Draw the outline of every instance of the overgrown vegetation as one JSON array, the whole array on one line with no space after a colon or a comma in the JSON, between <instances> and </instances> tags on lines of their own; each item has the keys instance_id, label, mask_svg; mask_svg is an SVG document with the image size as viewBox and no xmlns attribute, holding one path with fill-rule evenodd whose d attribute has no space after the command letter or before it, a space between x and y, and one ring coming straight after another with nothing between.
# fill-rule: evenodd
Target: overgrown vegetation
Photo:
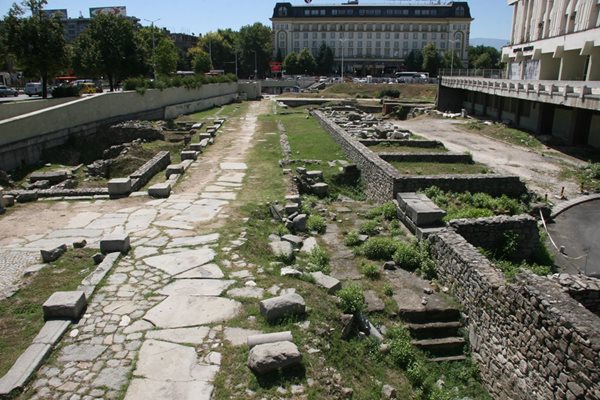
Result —
<instances>
[{"instance_id":1,"label":"overgrown vegetation","mask_svg":"<svg viewBox=\"0 0 600 400\"><path fill-rule=\"evenodd\" d=\"M448 175L483 174L490 173L491 170L486 166L482 164L472 163L467 164L457 163L418 162L404 162L392 161L388 162L403 175Z\"/></svg>"},{"instance_id":2,"label":"overgrown vegetation","mask_svg":"<svg viewBox=\"0 0 600 400\"><path fill-rule=\"evenodd\" d=\"M577 179L584 190L596 191L594 192L600 191L600 162L593 163L589 162L585 167L578 170L577 173Z\"/></svg>"},{"instance_id":3,"label":"overgrown vegetation","mask_svg":"<svg viewBox=\"0 0 600 400\"><path fill-rule=\"evenodd\" d=\"M310 214L307 220L307 230L310 232L316 232L320 234L324 234L326 230L326 222L324 218L322 216L314 214Z\"/></svg>"},{"instance_id":4,"label":"overgrown vegetation","mask_svg":"<svg viewBox=\"0 0 600 400\"><path fill-rule=\"evenodd\" d=\"M337 294L340 300L340 307L343 313L348 314L359 314L365 309L366 305L363 289L356 283L351 283L344 286Z\"/></svg>"},{"instance_id":5,"label":"overgrown vegetation","mask_svg":"<svg viewBox=\"0 0 600 400\"><path fill-rule=\"evenodd\" d=\"M172 78L168 77L162 77L156 80L152 80L141 77L134 78L130 78L124 81L123 88L125 90L135 90L139 92L142 92L148 89L159 89L161 90L172 87L183 87L187 89L198 89L206 84L219 83L227 83L236 82L237 80L236 76L232 74L229 74L217 76L207 76L203 74L198 74L198 75L182 77L177 76Z\"/></svg>"},{"instance_id":6,"label":"overgrown vegetation","mask_svg":"<svg viewBox=\"0 0 600 400\"><path fill-rule=\"evenodd\" d=\"M475 132L479 134L501 140L509 143L515 145L532 149L541 149L545 146L536 137L529 133L516 129L510 128L501 123L493 123L489 124L481 121L470 121L464 124L464 126L468 131Z\"/></svg>"},{"instance_id":7,"label":"overgrown vegetation","mask_svg":"<svg viewBox=\"0 0 600 400\"><path fill-rule=\"evenodd\" d=\"M529 200L526 198L519 199L511 198L505 195L498 197L494 197L485 193L476 193L464 192L460 193L450 192L444 192L439 188L434 186L426 189L424 192L437 206L445 210L447 214L444 220L449 221L453 219L491 217L497 215L516 215L526 213L529 209Z\"/></svg>"},{"instance_id":8,"label":"overgrown vegetation","mask_svg":"<svg viewBox=\"0 0 600 400\"><path fill-rule=\"evenodd\" d=\"M21 354L29 345L44 324L42 305L54 292L75 290L81 282L95 267L91 257L96 251L92 249L74 249L66 252L58 261L54 262L34 275L28 282L11 297L0 301L0 355L0 377L6 373Z\"/></svg>"}]
</instances>

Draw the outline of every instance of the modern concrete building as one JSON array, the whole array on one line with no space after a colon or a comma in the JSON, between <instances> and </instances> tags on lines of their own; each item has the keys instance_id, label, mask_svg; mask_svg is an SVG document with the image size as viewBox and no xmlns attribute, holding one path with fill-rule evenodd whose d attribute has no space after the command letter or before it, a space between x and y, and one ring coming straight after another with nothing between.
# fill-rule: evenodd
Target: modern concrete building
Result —
<instances>
[{"instance_id":1,"label":"modern concrete building","mask_svg":"<svg viewBox=\"0 0 600 400\"><path fill-rule=\"evenodd\" d=\"M470 26L472 20L468 3L464 2L431 1L407 2L396 4L359 4L359 0L350 0L342 4L320 4L295 6L288 2L277 3L274 8L272 19L274 56L280 51L283 57L292 52L298 53L306 48L316 55L323 42L334 51L338 72L343 61L345 73L369 74L373 75L390 74L402 69L404 60L412 50L420 50L430 42L443 52L454 50L463 60L467 61L469 44Z\"/></svg>"},{"instance_id":2,"label":"modern concrete building","mask_svg":"<svg viewBox=\"0 0 600 400\"><path fill-rule=\"evenodd\" d=\"M551 141L557 144L600 146L600 0L507 0L508 5L514 7L513 25L511 44L503 48L503 62L507 64L503 79L477 77L478 72L465 74L471 76L445 76L441 78L438 108L442 110L457 110L464 107L473 114L491 117L511 124L539 135L551 136Z\"/></svg>"}]
</instances>

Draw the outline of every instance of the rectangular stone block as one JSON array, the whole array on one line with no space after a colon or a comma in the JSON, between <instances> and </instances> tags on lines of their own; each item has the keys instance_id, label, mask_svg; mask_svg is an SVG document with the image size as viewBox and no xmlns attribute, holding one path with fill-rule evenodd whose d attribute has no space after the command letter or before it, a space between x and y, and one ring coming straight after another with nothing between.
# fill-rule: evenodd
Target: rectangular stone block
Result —
<instances>
[{"instance_id":1,"label":"rectangular stone block","mask_svg":"<svg viewBox=\"0 0 600 400\"><path fill-rule=\"evenodd\" d=\"M50 172L35 172L31 174L29 179L31 183L39 181L48 181L53 184L59 183L67 179L68 175L66 171L54 171Z\"/></svg>"},{"instance_id":2,"label":"rectangular stone block","mask_svg":"<svg viewBox=\"0 0 600 400\"><path fill-rule=\"evenodd\" d=\"M0 379L0 397L8 396L11 392L24 387L27 382L51 352L52 346L45 344L31 344L21 355L6 374Z\"/></svg>"},{"instance_id":3,"label":"rectangular stone block","mask_svg":"<svg viewBox=\"0 0 600 400\"><path fill-rule=\"evenodd\" d=\"M315 279L315 283L320 286L326 289L329 294L333 294L341 289L341 282L335 278L324 274L321 272L315 272L310 275Z\"/></svg>"},{"instance_id":4,"label":"rectangular stone block","mask_svg":"<svg viewBox=\"0 0 600 400\"><path fill-rule=\"evenodd\" d=\"M201 141L205 139L210 139L213 137L210 134L206 133L200 133L199 136L199 140Z\"/></svg>"},{"instance_id":5,"label":"rectangular stone block","mask_svg":"<svg viewBox=\"0 0 600 400\"><path fill-rule=\"evenodd\" d=\"M206 139L202 139L200 142L201 147L204 148L208 147L208 146L211 142L212 138L204 138Z\"/></svg>"},{"instance_id":6,"label":"rectangular stone block","mask_svg":"<svg viewBox=\"0 0 600 400\"><path fill-rule=\"evenodd\" d=\"M15 202L15 197L12 195L3 195L2 198L3 203L3 207L10 207L14 206Z\"/></svg>"},{"instance_id":7,"label":"rectangular stone block","mask_svg":"<svg viewBox=\"0 0 600 400\"><path fill-rule=\"evenodd\" d=\"M198 154L198 152L196 151L182 151L181 154L181 159L182 161L187 160L197 160Z\"/></svg>"},{"instance_id":8,"label":"rectangular stone block","mask_svg":"<svg viewBox=\"0 0 600 400\"><path fill-rule=\"evenodd\" d=\"M130 248L130 239L128 235L124 233L120 234L114 234L102 239L100 242L100 249L103 254L120 252L121 253L126 253Z\"/></svg>"},{"instance_id":9,"label":"rectangular stone block","mask_svg":"<svg viewBox=\"0 0 600 400\"><path fill-rule=\"evenodd\" d=\"M33 341L34 344L47 344L53 346L58 342L69 327L72 321L69 320L52 320L46 322L38 334Z\"/></svg>"},{"instance_id":10,"label":"rectangular stone block","mask_svg":"<svg viewBox=\"0 0 600 400\"><path fill-rule=\"evenodd\" d=\"M199 122L194 124L191 126L191 129L201 129L203 125L203 122Z\"/></svg>"},{"instance_id":11,"label":"rectangular stone block","mask_svg":"<svg viewBox=\"0 0 600 400\"><path fill-rule=\"evenodd\" d=\"M171 175L181 175L185 172L184 167L182 164L172 164L168 166L167 167L165 172L167 180Z\"/></svg>"},{"instance_id":12,"label":"rectangular stone block","mask_svg":"<svg viewBox=\"0 0 600 400\"><path fill-rule=\"evenodd\" d=\"M446 214L446 212L438 207L431 201L428 198L427 201L419 200L413 200L407 201L406 214L417 226L426 226L438 224L442 222L442 220Z\"/></svg>"},{"instance_id":13,"label":"rectangular stone block","mask_svg":"<svg viewBox=\"0 0 600 400\"><path fill-rule=\"evenodd\" d=\"M132 182L130 178L113 178L108 183L108 190L110 196L126 196L130 194L132 190Z\"/></svg>"},{"instance_id":14,"label":"rectangular stone block","mask_svg":"<svg viewBox=\"0 0 600 400\"><path fill-rule=\"evenodd\" d=\"M152 186L148 188L148 192L149 196L156 198L167 198L170 196L171 190L171 186L169 183L165 182L166 183L159 183Z\"/></svg>"},{"instance_id":15,"label":"rectangular stone block","mask_svg":"<svg viewBox=\"0 0 600 400\"><path fill-rule=\"evenodd\" d=\"M203 148L201 144L202 143L190 143L189 147L190 149L191 150L199 153L201 152Z\"/></svg>"},{"instance_id":16,"label":"rectangular stone block","mask_svg":"<svg viewBox=\"0 0 600 400\"><path fill-rule=\"evenodd\" d=\"M73 291L69 292L54 292L43 305L44 320L61 319L77 319L82 315L87 304L86 296L83 291Z\"/></svg>"}]
</instances>

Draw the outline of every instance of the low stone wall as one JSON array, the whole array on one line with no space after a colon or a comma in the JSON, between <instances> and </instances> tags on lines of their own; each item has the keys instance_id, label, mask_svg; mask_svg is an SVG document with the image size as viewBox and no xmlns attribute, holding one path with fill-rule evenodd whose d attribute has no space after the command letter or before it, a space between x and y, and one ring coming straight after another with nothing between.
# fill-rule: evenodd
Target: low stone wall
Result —
<instances>
[{"instance_id":1,"label":"low stone wall","mask_svg":"<svg viewBox=\"0 0 600 400\"><path fill-rule=\"evenodd\" d=\"M5 102L0 103L0 120L6 119L32 112L55 106L77 100L79 98L73 97L67 98L53 98L49 99L33 98L29 101Z\"/></svg>"},{"instance_id":2,"label":"low stone wall","mask_svg":"<svg viewBox=\"0 0 600 400\"><path fill-rule=\"evenodd\" d=\"M526 186L520 181L519 177L494 174L479 174L475 175L447 175L425 176L399 176L394 179L394 192L414 192L422 190L432 186L436 186L445 191L462 192L468 191L473 193L480 192L486 193L495 196L500 196L504 194L510 197L518 197L527 192Z\"/></svg>"},{"instance_id":3,"label":"low stone wall","mask_svg":"<svg viewBox=\"0 0 600 400\"><path fill-rule=\"evenodd\" d=\"M170 154L168 151L161 151L132 174L129 176L132 180L132 191L137 191L147 184L157 173L167 168L167 166L171 163Z\"/></svg>"},{"instance_id":4,"label":"low stone wall","mask_svg":"<svg viewBox=\"0 0 600 400\"><path fill-rule=\"evenodd\" d=\"M483 248L491 251L502 248L506 242L506 235L511 234L516 234L515 262L519 262L523 260L530 260L539 248L540 242L539 232L536 219L528 215L521 215L517 216L500 216L488 218L468 219L461 219L450 221L449 226L453 228L472 245L478 248Z\"/></svg>"},{"instance_id":5,"label":"low stone wall","mask_svg":"<svg viewBox=\"0 0 600 400\"><path fill-rule=\"evenodd\" d=\"M553 279L557 282L576 300L586 308L595 314L600 318L600 279L590 278L583 275L558 274L553 276Z\"/></svg>"},{"instance_id":6,"label":"low stone wall","mask_svg":"<svg viewBox=\"0 0 600 400\"><path fill-rule=\"evenodd\" d=\"M366 193L369 198L376 201L391 201L398 192L416 192L432 186L437 186L446 191L462 192L466 191L487 193L493 196L500 196L504 194L513 197L518 197L527 191L526 187L517 176L509 176L493 174L471 175L408 176L403 176L394 168L332 121L320 111L316 110L311 113L323 128L327 131L340 146L348 158L357 165L361 172L366 188Z\"/></svg>"},{"instance_id":7,"label":"low stone wall","mask_svg":"<svg viewBox=\"0 0 600 400\"><path fill-rule=\"evenodd\" d=\"M471 154L449 153L378 153L378 156L385 161L390 162L394 161L397 162L413 162L436 163L447 163L468 164L472 164L473 160Z\"/></svg>"},{"instance_id":8,"label":"low stone wall","mask_svg":"<svg viewBox=\"0 0 600 400\"><path fill-rule=\"evenodd\" d=\"M451 288L452 293L462 305L466 318L473 358L480 368L483 381L494 399L600 399L600 319L572 297L553 278L541 277L526 273L518 275L515 283L507 283L500 271L496 268L460 235L450 229L430 237L432 256L437 264L440 281Z\"/></svg>"},{"instance_id":9,"label":"low stone wall","mask_svg":"<svg viewBox=\"0 0 600 400\"><path fill-rule=\"evenodd\" d=\"M395 139L397 140L389 139L365 139L363 140L359 140L360 143L368 147L382 144L386 144L405 147L429 148L433 148L444 147L443 143L438 141L428 140L411 140Z\"/></svg>"},{"instance_id":10,"label":"low stone wall","mask_svg":"<svg viewBox=\"0 0 600 400\"><path fill-rule=\"evenodd\" d=\"M320 124L332 137L340 146L345 154L351 161L357 165L361 172L362 179L365 184L366 193L369 198L378 201L388 201L394 198L395 193L394 188L394 176L399 174L394 168L365 146L357 141L342 128L327 118L322 112L317 110L312 112L312 114Z\"/></svg>"},{"instance_id":11,"label":"low stone wall","mask_svg":"<svg viewBox=\"0 0 600 400\"><path fill-rule=\"evenodd\" d=\"M83 98L53 107L0 121L0 170L10 170L38 162L44 149L62 145L71 137L93 135L100 127L132 119L146 119L150 120L171 118L185 112L193 112L217 105L227 104L237 98L238 90L237 83L225 83L223 84L207 84L197 89L171 88L160 90L148 90L143 95L134 91L107 93Z\"/></svg>"}]
</instances>

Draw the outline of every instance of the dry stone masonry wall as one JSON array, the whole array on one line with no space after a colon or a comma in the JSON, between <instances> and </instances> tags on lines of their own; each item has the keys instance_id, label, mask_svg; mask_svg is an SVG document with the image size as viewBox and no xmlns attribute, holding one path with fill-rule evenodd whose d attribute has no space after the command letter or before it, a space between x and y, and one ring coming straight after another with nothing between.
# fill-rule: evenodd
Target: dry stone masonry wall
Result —
<instances>
[{"instance_id":1,"label":"dry stone masonry wall","mask_svg":"<svg viewBox=\"0 0 600 400\"><path fill-rule=\"evenodd\" d=\"M461 236L452 230L447 230L430 237L432 254L438 266L439 279L451 288L452 292L462 305L466 318L473 357L480 368L483 380L495 399L600 399L600 319L570 295L569 289L565 289L555 278L537 276L527 273L518 275L515 283L507 283L501 273L492 264Z\"/></svg>"},{"instance_id":2,"label":"dry stone masonry wall","mask_svg":"<svg viewBox=\"0 0 600 400\"><path fill-rule=\"evenodd\" d=\"M508 235L515 234L515 261L529 260L539 248L540 242L539 232L536 219L528 215L521 215L517 216L500 216L488 218L468 219L453 220L449 224L459 234L475 247L492 251L502 248L506 242Z\"/></svg>"}]
</instances>

